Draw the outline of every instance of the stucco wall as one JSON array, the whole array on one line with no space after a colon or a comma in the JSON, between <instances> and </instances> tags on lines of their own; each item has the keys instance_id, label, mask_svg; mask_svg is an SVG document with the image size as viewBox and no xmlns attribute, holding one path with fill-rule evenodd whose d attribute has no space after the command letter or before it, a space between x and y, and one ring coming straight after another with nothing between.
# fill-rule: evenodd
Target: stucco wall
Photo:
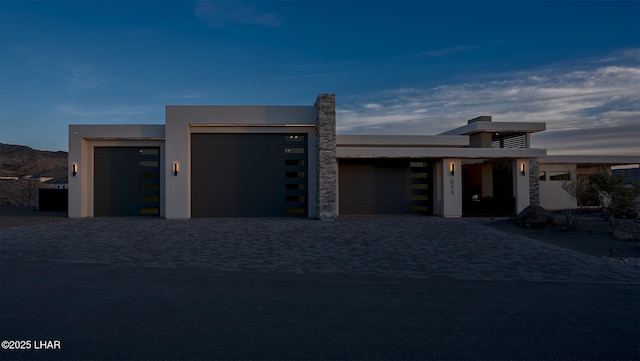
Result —
<instances>
[{"instance_id":1,"label":"stucco wall","mask_svg":"<svg viewBox=\"0 0 640 361\"><path fill-rule=\"evenodd\" d=\"M545 180L541 180L539 183L540 191L540 206L546 209L552 210L569 209L573 209L577 208L577 201L567 192L561 186L567 181L555 181L549 180L549 172L555 171L564 172L569 172L572 180L574 180L576 176L576 164L539 164L539 173L545 172Z\"/></svg>"},{"instance_id":2,"label":"stucco wall","mask_svg":"<svg viewBox=\"0 0 640 361\"><path fill-rule=\"evenodd\" d=\"M160 170L162 175L168 171L164 168L164 143L165 127L161 125L69 125L69 200L68 214L70 218L93 217L94 213L93 203L94 199L94 147L108 147L155 146L160 147ZM163 197L161 197L160 208L160 215L163 216L166 208ZM78 173L73 177L72 168L75 163ZM165 184L161 177L161 194L163 194Z\"/></svg>"},{"instance_id":3,"label":"stucco wall","mask_svg":"<svg viewBox=\"0 0 640 361\"><path fill-rule=\"evenodd\" d=\"M166 203L166 219L186 219L191 217L191 133L214 133L218 132L237 133L307 133L309 137L309 149L315 149L316 108L312 106L166 106L166 155L165 167L171 171L174 163L179 163L180 173L176 176L170 171L165 173L167 191L165 195ZM315 190L317 186L314 181L309 183L309 217L315 217L317 199ZM309 152L309 169L314 171L317 160L315 153ZM311 180L314 174L309 174Z\"/></svg>"},{"instance_id":4,"label":"stucco wall","mask_svg":"<svg viewBox=\"0 0 640 361\"><path fill-rule=\"evenodd\" d=\"M530 205L530 188L529 173L530 171L528 159L514 159L512 164L513 180L513 195L515 199L515 212L519 213ZM524 174L522 174L522 167L524 164Z\"/></svg>"},{"instance_id":5,"label":"stucco wall","mask_svg":"<svg viewBox=\"0 0 640 361\"><path fill-rule=\"evenodd\" d=\"M438 215L440 215L446 218L458 218L462 216L462 166L461 159L457 158L444 158L442 161L437 163L439 168L437 175L442 178L440 182L441 187L440 191L441 198L439 199L440 205L434 208L440 211ZM453 165L453 174L451 174L452 167Z\"/></svg>"}]
</instances>

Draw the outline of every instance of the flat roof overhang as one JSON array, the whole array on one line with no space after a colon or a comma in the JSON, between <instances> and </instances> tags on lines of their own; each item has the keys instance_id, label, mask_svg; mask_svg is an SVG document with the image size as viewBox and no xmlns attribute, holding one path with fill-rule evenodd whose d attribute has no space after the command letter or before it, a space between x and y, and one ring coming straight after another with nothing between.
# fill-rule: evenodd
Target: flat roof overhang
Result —
<instances>
[{"instance_id":1,"label":"flat roof overhang","mask_svg":"<svg viewBox=\"0 0 640 361\"><path fill-rule=\"evenodd\" d=\"M478 121L466 125L440 134L443 135L472 135L478 133L534 133L546 130L546 124L541 122L502 122Z\"/></svg>"},{"instance_id":2,"label":"flat roof overhang","mask_svg":"<svg viewBox=\"0 0 640 361\"><path fill-rule=\"evenodd\" d=\"M165 140L165 125L149 124L125 125L111 125L99 124L85 125L69 124L69 139L78 138L97 140Z\"/></svg>"},{"instance_id":3,"label":"flat roof overhang","mask_svg":"<svg viewBox=\"0 0 640 361\"><path fill-rule=\"evenodd\" d=\"M336 135L336 141L337 147L363 147L367 148L382 147L414 147L418 148L433 147L469 147L469 137L465 135L374 135Z\"/></svg>"},{"instance_id":4,"label":"flat roof overhang","mask_svg":"<svg viewBox=\"0 0 640 361\"><path fill-rule=\"evenodd\" d=\"M471 158L476 159L487 158L538 158L546 156L546 149L522 149L500 148L431 148L409 147L348 147L338 146L336 152L336 158Z\"/></svg>"},{"instance_id":5,"label":"flat roof overhang","mask_svg":"<svg viewBox=\"0 0 640 361\"><path fill-rule=\"evenodd\" d=\"M640 156L628 155L603 155L599 156L579 155L553 155L540 158L539 163L542 164L576 164L584 166L611 165L623 165L640 164Z\"/></svg>"},{"instance_id":6,"label":"flat roof overhang","mask_svg":"<svg viewBox=\"0 0 640 361\"><path fill-rule=\"evenodd\" d=\"M206 126L261 126L270 125L279 126L291 124L292 125L316 125L317 121L317 108L313 106L222 106L200 105L165 105L165 124L171 126L175 124L183 126L187 124L192 127L199 125Z\"/></svg>"}]
</instances>

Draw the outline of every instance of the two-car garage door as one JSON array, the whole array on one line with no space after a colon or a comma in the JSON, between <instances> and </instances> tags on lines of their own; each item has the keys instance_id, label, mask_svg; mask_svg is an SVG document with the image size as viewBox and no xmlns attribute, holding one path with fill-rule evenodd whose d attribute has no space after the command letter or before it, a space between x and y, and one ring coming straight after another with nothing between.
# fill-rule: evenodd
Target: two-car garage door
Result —
<instances>
[{"instance_id":1,"label":"two-car garage door","mask_svg":"<svg viewBox=\"0 0 640 361\"><path fill-rule=\"evenodd\" d=\"M308 154L306 134L203 133L191 135L191 193L192 217L211 217L230 216L234 217L287 216L308 216Z\"/></svg>"}]
</instances>

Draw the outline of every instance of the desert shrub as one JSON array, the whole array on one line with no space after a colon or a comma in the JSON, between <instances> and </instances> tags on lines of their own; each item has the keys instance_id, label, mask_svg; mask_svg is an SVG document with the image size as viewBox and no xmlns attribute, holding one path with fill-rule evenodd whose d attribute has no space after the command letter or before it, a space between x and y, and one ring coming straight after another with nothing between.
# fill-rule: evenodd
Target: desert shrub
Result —
<instances>
[{"instance_id":1,"label":"desert shrub","mask_svg":"<svg viewBox=\"0 0 640 361\"><path fill-rule=\"evenodd\" d=\"M611 213L612 218L623 216L627 209L634 207L634 199L640 195L640 185L636 184L629 186L625 186L624 181L626 174L623 172L613 175L606 168L601 167L597 172L589 176L589 181L597 190L599 194L600 205L608 209Z\"/></svg>"},{"instance_id":2,"label":"desert shrub","mask_svg":"<svg viewBox=\"0 0 640 361\"><path fill-rule=\"evenodd\" d=\"M562 226L571 231L577 230L581 227L582 220L578 210L576 209L562 209L562 218L563 222Z\"/></svg>"},{"instance_id":3,"label":"desert shrub","mask_svg":"<svg viewBox=\"0 0 640 361\"><path fill-rule=\"evenodd\" d=\"M579 207L594 206L600 206L600 194L596 186L592 184L587 176L580 174L571 181L565 182L562 185L563 190L570 194L573 199L575 199Z\"/></svg>"}]
</instances>

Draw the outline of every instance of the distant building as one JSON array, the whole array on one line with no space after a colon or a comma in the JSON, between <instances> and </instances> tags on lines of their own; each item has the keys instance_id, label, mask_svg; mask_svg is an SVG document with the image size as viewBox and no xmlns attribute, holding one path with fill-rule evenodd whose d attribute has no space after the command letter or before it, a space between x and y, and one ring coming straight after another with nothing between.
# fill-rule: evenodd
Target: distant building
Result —
<instances>
[{"instance_id":1,"label":"distant building","mask_svg":"<svg viewBox=\"0 0 640 361\"><path fill-rule=\"evenodd\" d=\"M41 183L49 181L55 178L53 177L48 177L28 175L24 175L19 178L21 179L25 179L30 180Z\"/></svg>"},{"instance_id":2,"label":"distant building","mask_svg":"<svg viewBox=\"0 0 640 361\"><path fill-rule=\"evenodd\" d=\"M493 122L489 115L470 120L466 125L438 135L336 135L335 95L322 93L312 106L167 106L165 125L69 125L69 217L150 215L167 218L285 216L332 219L339 215L420 214L454 217L470 214L510 214L521 211L530 204L540 204L552 209L575 207L566 197L557 195L561 182L597 165L640 164L640 157L609 157L600 159L548 157L545 150L530 148L530 134L546 130L544 123L510 122Z\"/></svg>"},{"instance_id":3,"label":"distant building","mask_svg":"<svg viewBox=\"0 0 640 361\"><path fill-rule=\"evenodd\" d=\"M612 174L624 173L625 175L624 181L625 185L640 184L640 168L632 168L628 169L614 169L612 170Z\"/></svg>"},{"instance_id":4,"label":"distant building","mask_svg":"<svg viewBox=\"0 0 640 361\"><path fill-rule=\"evenodd\" d=\"M40 186L40 188L49 189L68 189L68 177L63 177L65 178L53 178L43 182Z\"/></svg>"}]
</instances>

